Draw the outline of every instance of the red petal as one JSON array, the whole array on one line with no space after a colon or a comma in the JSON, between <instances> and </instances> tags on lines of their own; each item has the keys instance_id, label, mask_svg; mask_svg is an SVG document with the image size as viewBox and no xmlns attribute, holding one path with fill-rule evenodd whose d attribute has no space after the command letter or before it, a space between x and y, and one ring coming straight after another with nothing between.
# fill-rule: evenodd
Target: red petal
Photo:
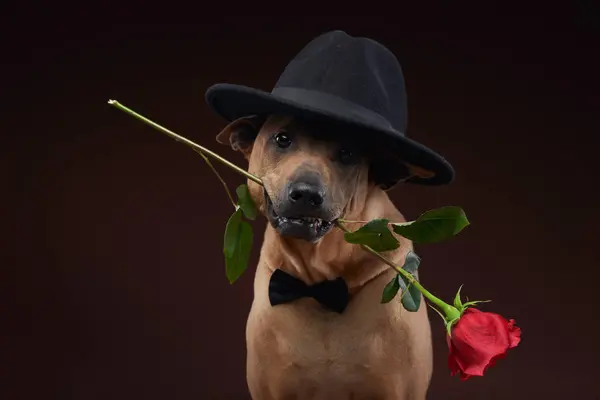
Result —
<instances>
[{"instance_id":1,"label":"red petal","mask_svg":"<svg viewBox=\"0 0 600 400\"><path fill-rule=\"evenodd\" d=\"M460 371L463 379L467 379L471 376L482 376L487 368L494 365L497 360L504 357L508 349L517 346L520 340L520 329L514 325L514 321L507 321L498 314L483 312L469 307L454 327L449 342L450 353L449 358L449 365L454 372L457 366Z\"/></svg>"},{"instance_id":2,"label":"red petal","mask_svg":"<svg viewBox=\"0 0 600 400\"><path fill-rule=\"evenodd\" d=\"M460 369L454 357L451 344L450 338L448 335L446 337L449 348L448 365L452 376L457 375L455 374L460 373Z\"/></svg>"},{"instance_id":3,"label":"red petal","mask_svg":"<svg viewBox=\"0 0 600 400\"><path fill-rule=\"evenodd\" d=\"M521 338L521 329L515 325L515 323L514 319L510 319L508 322L509 335L510 339L510 348L516 347L520 342Z\"/></svg>"},{"instance_id":4,"label":"red petal","mask_svg":"<svg viewBox=\"0 0 600 400\"><path fill-rule=\"evenodd\" d=\"M462 371L452 351L451 341L449 336L446 336L448 345L449 346L448 367L449 367L451 376L459 375L461 380L468 380L471 376L462 372Z\"/></svg>"}]
</instances>

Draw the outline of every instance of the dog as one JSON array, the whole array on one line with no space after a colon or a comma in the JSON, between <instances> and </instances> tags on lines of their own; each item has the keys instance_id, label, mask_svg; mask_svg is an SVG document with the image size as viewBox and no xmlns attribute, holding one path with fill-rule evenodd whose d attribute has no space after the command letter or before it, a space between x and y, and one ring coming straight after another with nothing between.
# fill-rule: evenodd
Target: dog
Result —
<instances>
[{"instance_id":1,"label":"dog","mask_svg":"<svg viewBox=\"0 0 600 400\"><path fill-rule=\"evenodd\" d=\"M397 274L388 265L356 245L347 243L341 230L335 226L336 221L366 221L383 217L395 222L405 221L380 184L389 179L375 163L376 156L356 139L329 124L306 121L287 115L270 115L266 117L248 116L235 120L218 134L217 141L241 152L248 162L248 171L262 179L263 187L249 180L249 191L260 212L268 220L254 282L254 297L246 328L247 356L247 385L254 400L379 399L425 399L432 373L432 342L427 307L421 306L417 312L408 312L401 306L399 293L390 303L380 304L383 287ZM277 268L309 285L342 277L347 283L350 299L343 313L330 312L310 296L272 307L267 293L270 278ZM385 253L386 257L401 266L412 245L408 239L396 236L400 243L399 249ZM407 164L410 175L429 176L429 171ZM358 229L359 225L347 223L349 230Z\"/></svg>"},{"instance_id":2,"label":"dog","mask_svg":"<svg viewBox=\"0 0 600 400\"><path fill-rule=\"evenodd\" d=\"M400 294L389 303L381 304L383 288L397 273L384 262L357 245L346 243L342 228L353 230L360 228L359 222L382 218L397 222L406 221L386 192L400 182L428 185L445 185L454 179L454 169L442 156L405 135L407 124L407 101L403 72L397 59L389 49L372 39L351 36L340 30L325 33L312 40L288 64L270 93L246 86L223 83L212 85L206 92L206 101L213 110L229 122L217 136L217 141L242 153L248 162L248 171L262 179L262 185L248 181L250 195L268 221L254 280L254 297L246 328L247 354L247 384L254 400L320 399L421 400L426 396L432 372L432 350L430 326L426 306L410 313L402 307ZM397 236L401 247L384 255L400 267L412 249L411 241Z\"/></svg>"}]
</instances>

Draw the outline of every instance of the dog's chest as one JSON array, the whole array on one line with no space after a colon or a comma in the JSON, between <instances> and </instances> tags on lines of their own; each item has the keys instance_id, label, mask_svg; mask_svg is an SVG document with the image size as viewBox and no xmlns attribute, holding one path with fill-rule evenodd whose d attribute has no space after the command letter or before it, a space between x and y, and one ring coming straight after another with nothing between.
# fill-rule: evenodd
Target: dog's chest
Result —
<instances>
[{"instance_id":1,"label":"dog's chest","mask_svg":"<svg viewBox=\"0 0 600 400\"><path fill-rule=\"evenodd\" d=\"M332 398L361 398L362 393L372 395L385 386L384 381L388 377L381 372L396 367L405 359L398 352L403 346L392 347L394 342L402 339L402 332L396 332L386 315L365 315L362 319L346 314L342 316L317 312L310 306L305 309L299 304L295 304L296 313L280 312L275 309L271 310L268 324L254 323L261 320L257 315L255 320L249 319L249 328L254 331L248 338L249 362L261 365L254 371L261 371L256 379L277 382L277 391L282 394L289 392L297 394L299 390L306 394L296 398L315 398L315 396L335 396ZM311 303L308 299L301 303Z\"/></svg>"}]
</instances>

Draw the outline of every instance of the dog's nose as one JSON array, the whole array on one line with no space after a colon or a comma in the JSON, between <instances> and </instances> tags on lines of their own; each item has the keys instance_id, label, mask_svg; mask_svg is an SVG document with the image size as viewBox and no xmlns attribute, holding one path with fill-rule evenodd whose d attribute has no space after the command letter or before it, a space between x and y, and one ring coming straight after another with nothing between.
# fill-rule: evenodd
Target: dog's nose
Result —
<instances>
[{"instance_id":1,"label":"dog's nose","mask_svg":"<svg viewBox=\"0 0 600 400\"><path fill-rule=\"evenodd\" d=\"M288 196L290 202L296 205L303 206L309 208L314 208L318 207L323 203L324 197L323 189L322 191L319 186L303 182L298 182L290 185Z\"/></svg>"}]
</instances>

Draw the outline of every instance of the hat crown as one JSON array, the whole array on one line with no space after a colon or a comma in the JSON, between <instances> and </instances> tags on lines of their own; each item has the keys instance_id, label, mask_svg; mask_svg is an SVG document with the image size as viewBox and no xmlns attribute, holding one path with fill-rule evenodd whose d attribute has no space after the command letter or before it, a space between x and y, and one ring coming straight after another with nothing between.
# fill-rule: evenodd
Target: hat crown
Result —
<instances>
[{"instance_id":1,"label":"hat crown","mask_svg":"<svg viewBox=\"0 0 600 400\"><path fill-rule=\"evenodd\" d=\"M372 39L353 37L342 31L337 30L323 34L307 44L286 67L276 84L273 93L282 88L294 88L325 93L355 104L380 115L399 133L405 133L407 122L407 106L405 85L402 69L396 57L385 47Z\"/></svg>"},{"instance_id":2,"label":"hat crown","mask_svg":"<svg viewBox=\"0 0 600 400\"><path fill-rule=\"evenodd\" d=\"M408 176L406 163L420 168L426 173L410 177L407 182L431 185L447 184L453 180L454 170L444 158L428 147L405 136L407 117L407 104L404 78L399 62L390 50L372 39L351 36L338 30L322 34L307 44L285 68L271 93L245 86L221 83L211 86L206 93L206 100L213 110L230 121L247 116L289 115L295 118L334 124L344 128L340 132L362 136L372 144L386 149L373 162L374 181L382 187L387 188Z\"/></svg>"}]
</instances>

